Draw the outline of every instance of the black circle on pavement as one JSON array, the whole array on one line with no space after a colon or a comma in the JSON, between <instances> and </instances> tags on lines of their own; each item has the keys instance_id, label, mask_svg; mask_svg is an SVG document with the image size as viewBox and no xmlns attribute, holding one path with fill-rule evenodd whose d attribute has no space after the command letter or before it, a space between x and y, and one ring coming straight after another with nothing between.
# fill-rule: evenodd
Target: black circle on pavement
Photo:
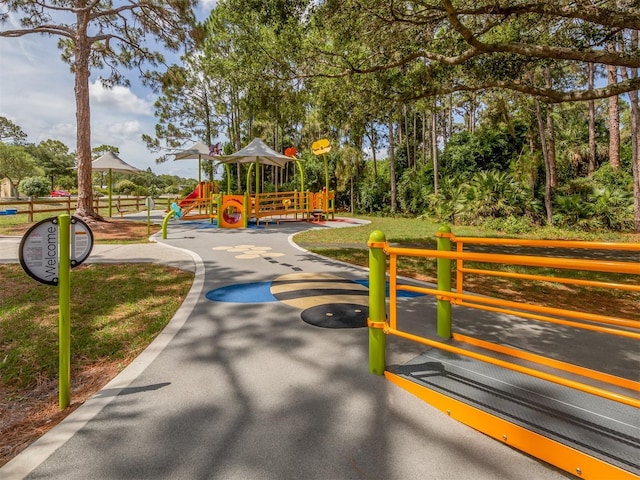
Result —
<instances>
[{"instance_id":1,"label":"black circle on pavement","mask_svg":"<svg viewBox=\"0 0 640 480\"><path fill-rule=\"evenodd\" d=\"M340 303L334 303L332 304L323 304L312 307L305 310L301 313L302 320L311 325L324 328L331 328L335 329L342 328L361 328L367 326L368 311L368 307L363 305Z\"/></svg>"}]
</instances>

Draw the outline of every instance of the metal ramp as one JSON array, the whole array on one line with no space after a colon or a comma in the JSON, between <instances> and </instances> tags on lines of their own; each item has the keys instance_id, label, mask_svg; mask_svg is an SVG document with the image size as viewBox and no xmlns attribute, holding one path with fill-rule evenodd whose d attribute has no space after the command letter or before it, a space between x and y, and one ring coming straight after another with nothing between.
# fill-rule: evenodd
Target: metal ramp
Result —
<instances>
[{"instance_id":1,"label":"metal ramp","mask_svg":"<svg viewBox=\"0 0 640 480\"><path fill-rule=\"evenodd\" d=\"M636 408L476 360L433 348L404 365L388 367L387 378L455 418L497 439L583 478L604 479L640 478L640 411ZM638 392L627 392L628 396L638 397Z\"/></svg>"}]
</instances>

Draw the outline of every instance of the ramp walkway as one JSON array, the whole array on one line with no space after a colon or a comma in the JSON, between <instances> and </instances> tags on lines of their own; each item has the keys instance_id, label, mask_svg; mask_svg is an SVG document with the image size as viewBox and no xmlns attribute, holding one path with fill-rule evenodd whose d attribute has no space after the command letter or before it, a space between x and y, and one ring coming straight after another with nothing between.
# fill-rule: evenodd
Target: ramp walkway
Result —
<instances>
[{"instance_id":1,"label":"ramp walkway","mask_svg":"<svg viewBox=\"0 0 640 480\"><path fill-rule=\"evenodd\" d=\"M311 254L293 245L290 236L304 229L355 225L347 221L312 226L304 222L257 228L229 230L210 228L206 222L170 222L167 239L157 245L105 246L86 261L159 261L195 271L195 283L183 306L160 336L130 365L108 385L20 455L0 469L0 478L135 479L398 479L551 480L566 479L570 476L468 427L383 378L368 372L368 337L366 328L323 328L307 322L302 317L332 316L335 310L358 318L366 304L365 285L368 271ZM389 363L403 365L425 352L423 347L390 341ZM11 239L0 239L0 262L11 261ZM322 285L330 286L331 295L322 295ZM415 304L408 298L406 306L410 310ZM273 290L273 283L287 292Z\"/></svg>"}]
</instances>

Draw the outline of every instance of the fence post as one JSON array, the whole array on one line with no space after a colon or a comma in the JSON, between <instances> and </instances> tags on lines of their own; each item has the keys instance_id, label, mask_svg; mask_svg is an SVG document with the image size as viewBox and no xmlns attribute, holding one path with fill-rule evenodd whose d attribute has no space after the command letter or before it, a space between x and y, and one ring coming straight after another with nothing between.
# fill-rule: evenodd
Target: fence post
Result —
<instances>
[{"instance_id":1,"label":"fence post","mask_svg":"<svg viewBox=\"0 0 640 480\"><path fill-rule=\"evenodd\" d=\"M34 200L32 196L29 197L28 217L28 222L32 223L33 221L34 223Z\"/></svg>"},{"instance_id":2,"label":"fence post","mask_svg":"<svg viewBox=\"0 0 640 480\"><path fill-rule=\"evenodd\" d=\"M374 374L383 375L385 368L385 352L386 340L383 328L386 320L386 258L382 245L387 241L382 231L376 230L371 233L369 239L369 316L368 320L369 334L369 371Z\"/></svg>"},{"instance_id":3,"label":"fence post","mask_svg":"<svg viewBox=\"0 0 640 480\"><path fill-rule=\"evenodd\" d=\"M441 337L447 339L451 338L451 328L452 320L451 303L449 299L437 299L437 334ZM437 258L437 290L442 291L451 292L451 286L452 264L451 259ZM451 231L450 227L446 225L442 225L438 230L436 234L437 238L437 251L451 251L451 240L449 235Z\"/></svg>"}]
</instances>

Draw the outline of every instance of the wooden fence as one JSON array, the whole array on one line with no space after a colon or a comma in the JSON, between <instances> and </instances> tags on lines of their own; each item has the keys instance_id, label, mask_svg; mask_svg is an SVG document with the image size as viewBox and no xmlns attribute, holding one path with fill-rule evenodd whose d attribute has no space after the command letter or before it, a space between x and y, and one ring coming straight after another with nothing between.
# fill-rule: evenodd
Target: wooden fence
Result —
<instances>
[{"instance_id":1,"label":"wooden fence","mask_svg":"<svg viewBox=\"0 0 640 480\"><path fill-rule=\"evenodd\" d=\"M0 215L4 216L13 215L26 215L28 222L33 223L35 214L46 213L66 213L71 215L77 209L77 199L72 197L60 197L58 198L32 198L24 200L0 200ZM145 209L145 201L146 197L115 196L111 198L112 216L141 211ZM95 212L107 217L109 208L109 200L105 197L95 198L93 201ZM167 199L156 199L155 203L159 208L163 203L167 203Z\"/></svg>"}]
</instances>

